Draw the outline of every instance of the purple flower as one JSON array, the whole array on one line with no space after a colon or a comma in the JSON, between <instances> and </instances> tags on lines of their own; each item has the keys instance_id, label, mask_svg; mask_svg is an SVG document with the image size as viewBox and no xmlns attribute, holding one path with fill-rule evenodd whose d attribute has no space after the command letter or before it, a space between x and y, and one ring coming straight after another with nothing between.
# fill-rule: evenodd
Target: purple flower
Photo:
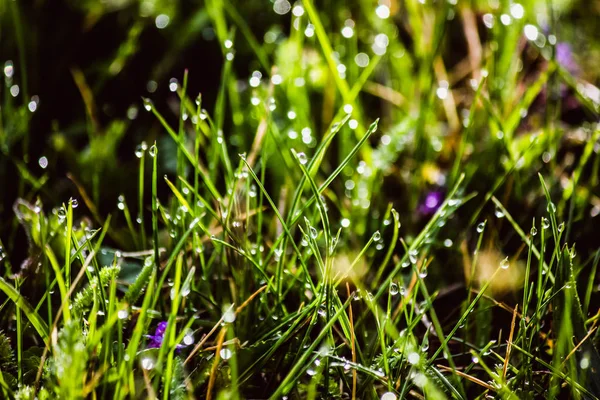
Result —
<instances>
[{"instance_id":1,"label":"purple flower","mask_svg":"<svg viewBox=\"0 0 600 400\"><path fill-rule=\"evenodd\" d=\"M149 339L148 348L160 348L163 342L165 333L168 325L168 321L160 321L157 326L154 335L145 335ZM183 344L178 344L176 347L177 351L186 346ZM185 343L185 338L184 341Z\"/></svg>"},{"instance_id":2,"label":"purple flower","mask_svg":"<svg viewBox=\"0 0 600 400\"><path fill-rule=\"evenodd\" d=\"M158 324L154 335L146 335L146 337L150 339L148 346L148 348L160 348L162 344L164 337L165 332L168 324L167 321L163 321Z\"/></svg>"},{"instance_id":3,"label":"purple flower","mask_svg":"<svg viewBox=\"0 0 600 400\"><path fill-rule=\"evenodd\" d=\"M438 208L439 208L443 201L443 193L438 190L433 190L428 192L420 204L418 209L421 214L426 215L430 215L436 212Z\"/></svg>"},{"instance_id":4,"label":"purple flower","mask_svg":"<svg viewBox=\"0 0 600 400\"><path fill-rule=\"evenodd\" d=\"M568 43L564 42L560 42L555 46L556 54L556 62L564 68L569 72L574 75L579 72L579 66L575 60L573 56L572 48Z\"/></svg>"}]
</instances>

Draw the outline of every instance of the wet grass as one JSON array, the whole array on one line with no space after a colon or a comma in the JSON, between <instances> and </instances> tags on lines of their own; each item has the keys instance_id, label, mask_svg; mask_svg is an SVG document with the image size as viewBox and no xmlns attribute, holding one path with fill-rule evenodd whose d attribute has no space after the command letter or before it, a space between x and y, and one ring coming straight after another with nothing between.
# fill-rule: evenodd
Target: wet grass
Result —
<instances>
[{"instance_id":1,"label":"wet grass","mask_svg":"<svg viewBox=\"0 0 600 400\"><path fill-rule=\"evenodd\" d=\"M193 36L208 28L222 51L223 64L214 103L205 104L202 94L191 93L190 82L202 71L185 70L162 97L150 91L127 110L128 118L100 122L92 82L73 69L85 108L86 147L78 153L62 126L55 129L41 158L30 154L36 114L48 99L29 98L25 60L5 62L0 127L0 184L9 180L18 198L11 209L2 209L0 228L0 330L0 389L4 398L274 398L394 399L399 398L600 398L597 269L600 256L594 221L600 210L598 187L598 72L583 73L586 60L576 59L556 28L566 9L548 9L545 2L482 4L357 2L337 16L310 0L293 4L278 0L267 10L284 14L260 39L236 3L209 0L191 21L171 24ZM140 138L130 162L119 160L126 133ZM152 26L132 26L127 40L134 41L141 30L170 24L158 10ZM124 43L111 64L125 66L133 51ZM239 72L237 48L254 63L246 74ZM60 180L67 171L73 194L60 198ZM15 22L14 39L23 48L22 25ZM2 9L20 15L19 3L11 2ZM47 164L64 160L65 171ZM141 136L135 126L150 126Z\"/></svg>"}]
</instances>

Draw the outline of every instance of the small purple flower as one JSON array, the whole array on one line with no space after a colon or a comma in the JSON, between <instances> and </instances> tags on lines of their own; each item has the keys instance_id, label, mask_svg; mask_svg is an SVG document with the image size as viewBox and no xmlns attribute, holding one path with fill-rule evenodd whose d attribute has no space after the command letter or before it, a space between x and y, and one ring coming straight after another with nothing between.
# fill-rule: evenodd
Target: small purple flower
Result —
<instances>
[{"instance_id":1,"label":"small purple flower","mask_svg":"<svg viewBox=\"0 0 600 400\"><path fill-rule=\"evenodd\" d=\"M146 335L146 337L150 339L148 346L148 348L160 348L162 344L164 337L164 336L168 323L167 321L163 321L158 324L154 335Z\"/></svg>"},{"instance_id":2,"label":"small purple flower","mask_svg":"<svg viewBox=\"0 0 600 400\"><path fill-rule=\"evenodd\" d=\"M568 43L564 42L557 43L555 48L556 52L556 60L558 63L560 65L573 75L576 75L579 71L579 66L575 60L573 56L573 52L571 47Z\"/></svg>"},{"instance_id":3,"label":"small purple flower","mask_svg":"<svg viewBox=\"0 0 600 400\"><path fill-rule=\"evenodd\" d=\"M168 321L159 322L155 331L154 335L145 335L149 339L148 348L160 348L163 342L165 333L168 325ZM187 347L183 344L178 344L176 347L177 351L184 347Z\"/></svg>"},{"instance_id":4,"label":"small purple flower","mask_svg":"<svg viewBox=\"0 0 600 400\"><path fill-rule=\"evenodd\" d=\"M443 202L443 193L438 190L433 190L428 192L420 204L418 209L421 214L426 215L430 215L434 214Z\"/></svg>"}]
</instances>

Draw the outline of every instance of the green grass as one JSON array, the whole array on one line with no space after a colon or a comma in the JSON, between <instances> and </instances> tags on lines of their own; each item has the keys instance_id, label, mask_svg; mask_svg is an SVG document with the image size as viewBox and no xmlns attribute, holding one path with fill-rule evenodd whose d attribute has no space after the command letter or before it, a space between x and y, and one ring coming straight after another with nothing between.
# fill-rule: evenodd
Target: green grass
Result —
<instances>
[{"instance_id":1,"label":"green grass","mask_svg":"<svg viewBox=\"0 0 600 400\"><path fill-rule=\"evenodd\" d=\"M56 165L43 166L35 145L37 111L31 111L27 57L26 10L18 1L0 5L0 22L11 20L6 32L21 56L0 89L0 182L14 206L0 208L0 397L11 399L89 398L236 399L250 398L441 399L600 398L597 270L600 254L595 225L599 207L599 137L598 71L591 68L600 50L592 37L585 37L589 59L578 58L579 72L557 56L559 45L586 31L575 23L578 2L523 1L521 9L508 2L398 2L336 2L326 5L310 0L259 4L274 22L261 33L251 15L255 3L210 0L187 15L162 0L125 30L122 44L104 63L97 83L92 69L71 71L81 96L79 122L65 127L55 119L42 155ZM161 14L171 14L172 58L211 29L224 63L207 99L189 88L202 70L184 69L168 93L136 93L136 118L98 117L97 97L104 83L129 67L145 32L153 32ZM89 26L129 9L110 10L82 4ZM174 61L167 58L154 69L162 84ZM580 113L573 122L561 106L576 98ZM271 9L288 5L293 9L279 17ZM72 190L62 198L65 174ZM524 37L533 27L538 27L537 39ZM425 204L428 194L440 201L434 206ZM10 94L12 85L21 85L21 95ZM40 109L53 98L41 98Z\"/></svg>"}]
</instances>

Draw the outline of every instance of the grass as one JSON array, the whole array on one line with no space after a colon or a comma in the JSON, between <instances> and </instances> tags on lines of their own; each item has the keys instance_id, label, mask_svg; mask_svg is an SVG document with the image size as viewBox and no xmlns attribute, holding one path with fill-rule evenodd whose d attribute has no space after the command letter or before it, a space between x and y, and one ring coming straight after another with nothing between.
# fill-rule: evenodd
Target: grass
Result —
<instances>
[{"instance_id":1,"label":"grass","mask_svg":"<svg viewBox=\"0 0 600 400\"><path fill-rule=\"evenodd\" d=\"M600 398L597 270L600 254L594 227L599 208L598 177L599 104L597 71L583 73L600 53L594 38L586 37L588 58L565 58L564 47L583 49L565 39L587 32L574 22L578 2L498 2L379 2L356 1L352 4L276 1L267 7L273 25L260 30L250 15L254 3L208 1L187 16L179 7L158 1L146 17L135 13L136 24L123 28L124 38L95 83L93 69L71 69L80 96L78 120L65 124L58 118L47 135L48 146L40 150L35 138L47 117L38 116L52 97L28 98L33 89L24 9L18 1L0 5L0 21L12 21L3 32L19 51L18 61L5 61L0 117L0 182L11 205L0 208L0 391L5 399L96 398L231 399L254 398L434 399L509 398ZM99 108L102 83L133 72L128 67L142 50L141 38L163 25L165 15L172 16L163 32L173 32L171 52L184 52L194 37L217 41L223 64L207 95L192 92L193 81L203 69L179 70L164 92L138 91L125 119ZM93 32L97 22L131 9L99 9L81 5ZM157 61L156 75L172 69L171 60Z\"/></svg>"}]
</instances>

